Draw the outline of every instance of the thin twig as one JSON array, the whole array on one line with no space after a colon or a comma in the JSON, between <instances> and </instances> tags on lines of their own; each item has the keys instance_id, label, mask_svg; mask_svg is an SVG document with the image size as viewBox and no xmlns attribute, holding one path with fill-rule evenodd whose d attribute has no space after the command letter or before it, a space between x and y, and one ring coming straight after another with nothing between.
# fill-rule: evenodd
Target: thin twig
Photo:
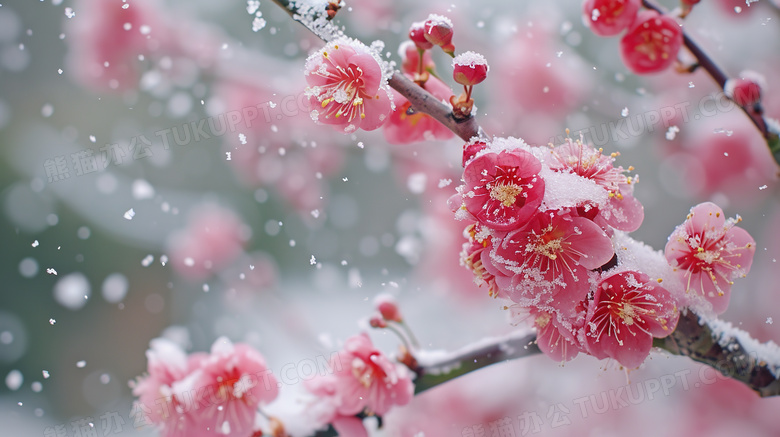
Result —
<instances>
[{"instance_id":1,"label":"thin twig","mask_svg":"<svg viewBox=\"0 0 780 437\"><path fill-rule=\"evenodd\" d=\"M453 117L451 107L442 102L427 91L399 72L395 73L388 81L389 86L405 97L411 104L414 111L426 113L441 123L465 141L469 141L473 137L479 137L486 136L473 116L462 120L457 120ZM331 41L329 35L335 35L336 29L329 21L330 28L326 31L322 28L313 29L309 20L304 20L299 14L294 2L287 0L272 0L283 9L295 20L326 42ZM324 9L321 14L325 13Z\"/></svg>"}]
</instances>

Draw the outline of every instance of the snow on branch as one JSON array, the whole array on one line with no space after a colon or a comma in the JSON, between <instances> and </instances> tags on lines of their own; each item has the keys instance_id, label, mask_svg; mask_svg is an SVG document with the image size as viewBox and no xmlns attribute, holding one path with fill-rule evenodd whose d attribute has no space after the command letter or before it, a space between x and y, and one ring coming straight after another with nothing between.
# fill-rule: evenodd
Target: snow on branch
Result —
<instances>
[{"instance_id":1,"label":"snow on branch","mask_svg":"<svg viewBox=\"0 0 780 437\"><path fill-rule=\"evenodd\" d=\"M733 327L730 323L717 319L706 320L690 311L681 315L676 330L666 338L655 340L654 345L676 355L682 355L712 367L728 377L742 382L763 397L780 395L780 347L773 342L760 343L744 331Z\"/></svg>"}]
</instances>

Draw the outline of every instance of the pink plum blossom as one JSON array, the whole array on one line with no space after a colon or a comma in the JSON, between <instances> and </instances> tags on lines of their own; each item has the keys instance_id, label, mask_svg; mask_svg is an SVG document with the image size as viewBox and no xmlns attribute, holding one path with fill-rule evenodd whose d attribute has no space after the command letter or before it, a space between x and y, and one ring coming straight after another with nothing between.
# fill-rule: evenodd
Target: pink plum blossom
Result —
<instances>
[{"instance_id":1,"label":"pink plum blossom","mask_svg":"<svg viewBox=\"0 0 780 437\"><path fill-rule=\"evenodd\" d=\"M134 395L139 397L134 407L134 414L141 415L145 421L158 426L163 437L217 437L223 435L250 435L253 431L256 411L260 405L268 403L278 395L277 382L268 369L262 356L249 346L242 344L233 345L227 338L219 338L212 347L211 353L194 353L187 356L179 346L167 339L160 338L152 340L148 355L148 374L131 384Z\"/></svg>"},{"instance_id":2,"label":"pink plum blossom","mask_svg":"<svg viewBox=\"0 0 780 437\"><path fill-rule=\"evenodd\" d=\"M663 338L670 334L676 326L679 315L676 304L668 291L651 281L647 274L631 271L625 271L609 276L598 283L588 309L586 330L587 346L588 352L597 358L613 358L626 368L637 368L645 359L651 350L653 338Z\"/></svg>"},{"instance_id":3,"label":"pink plum blossom","mask_svg":"<svg viewBox=\"0 0 780 437\"><path fill-rule=\"evenodd\" d=\"M201 359L198 367L181 385L198 390L206 390L209 394L208 401L195 401L197 427L203 430L210 430L215 437L229 430L229 435L250 435L253 429L256 411L260 405L269 403L278 396L277 382L268 368L262 355L246 344L235 344L223 337L216 340L212 346L210 355Z\"/></svg>"},{"instance_id":4,"label":"pink plum blossom","mask_svg":"<svg viewBox=\"0 0 780 437\"><path fill-rule=\"evenodd\" d=\"M398 53L402 60L401 70L404 73L412 75L419 72L420 52L419 50L412 41L404 41L399 47ZM424 71L430 72L434 70L435 66L429 51L424 51L422 55L422 70ZM394 100L397 104L399 103L395 100Z\"/></svg>"},{"instance_id":5,"label":"pink plum blossom","mask_svg":"<svg viewBox=\"0 0 780 437\"><path fill-rule=\"evenodd\" d=\"M353 430L360 429L357 425L361 421L354 416L361 413L383 415L393 407L405 405L412 399L414 390L410 372L405 366L393 363L380 351L375 349L369 337L364 333L348 338L342 351L338 352L338 357L333 359L331 368L335 369L334 373L305 382L307 389L325 403L332 407L323 419L323 423L329 423L338 428ZM362 435L357 433L344 435Z\"/></svg>"},{"instance_id":6,"label":"pink plum blossom","mask_svg":"<svg viewBox=\"0 0 780 437\"><path fill-rule=\"evenodd\" d=\"M414 111L411 107L411 103L394 89L391 91L396 107L390 114L388 121L384 126L383 132L386 140L392 144L407 144L424 141L448 140L455 134L445 126L428 114ZM446 101L453 95L450 87L435 77L430 76L422 87L440 100Z\"/></svg>"},{"instance_id":7,"label":"pink plum blossom","mask_svg":"<svg viewBox=\"0 0 780 437\"><path fill-rule=\"evenodd\" d=\"M746 276L750 269L755 251L755 240L743 229L736 225L742 218L726 219L721 208L711 202L705 202L692 208L685 222L676 228L670 237L665 249L666 259L682 278L687 292L702 297L712 305L712 310L717 314L723 313L728 307L733 279Z\"/></svg>"},{"instance_id":8,"label":"pink plum blossom","mask_svg":"<svg viewBox=\"0 0 780 437\"><path fill-rule=\"evenodd\" d=\"M614 253L611 240L601 228L588 219L554 211L549 211L533 216L523 228L510 232L500 240L494 240L495 249L490 254L494 266L511 274L513 290L510 294L512 300L539 303L540 293L551 293L558 303L571 308L587 295L587 270L599 268L609 261ZM557 296L561 290L566 290L563 294Z\"/></svg>"},{"instance_id":9,"label":"pink plum blossom","mask_svg":"<svg viewBox=\"0 0 780 437\"><path fill-rule=\"evenodd\" d=\"M473 214L482 224L500 231L508 231L524 226L526 222L536 211L541 204L544 193L544 180L537 175L541 169L541 162L529 152L520 149L502 151L498 153L486 153L473 159L464 169L465 190L462 194L464 204L469 213Z\"/></svg>"},{"instance_id":10,"label":"pink plum blossom","mask_svg":"<svg viewBox=\"0 0 780 437\"><path fill-rule=\"evenodd\" d=\"M500 293L500 289L497 284L495 274L488 270L488 266L492 266L492 262L483 263L482 259L489 254L491 246L491 238L489 234L485 235L481 233L481 229L479 225L475 223L466 227L463 234L469 239L463 245L460 257L460 264L471 270L474 276L474 283L479 287L486 285L490 297L507 297ZM502 272L495 272L504 278L508 277Z\"/></svg>"},{"instance_id":11,"label":"pink plum blossom","mask_svg":"<svg viewBox=\"0 0 780 437\"><path fill-rule=\"evenodd\" d=\"M578 355L581 349L575 335L575 331L571 325L567 326L561 322L560 316L557 312L539 311L531 311L534 318L534 326L537 332L537 344L542 352L552 359L559 362L568 361L572 359Z\"/></svg>"},{"instance_id":12,"label":"pink plum blossom","mask_svg":"<svg viewBox=\"0 0 780 437\"><path fill-rule=\"evenodd\" d=\"M633 195L633 178L625 175L627 171L622 167L614 167L613 163L617 153L605 156L601 149L596 149L580 141L567 138L565 143L552 149L553 160L549 164L550 168L557 171L567 171L594 181L609 192L609 199L606 205L588 205L592 215L598 214L602 221L607 225L619 230L630 232L639 228L644 218L644 210L642 205Z\"/></svg>"},{"instance_id":13,"label":"pink plum blossom","mask_svg":"<svg viewBox=\"0 0 780 437\"><path fill-rule=\"evenodd\" d=\"M312 108L311 117L319 123L332 125L337 129L349 134L360 128L368 131L377 129L384 124L392 107L392 102L387 89L386 78L377 55L363 44L353 40L342 38L329 44L321 50L311 55L306 61L306 79L309 86L306 90Z\"/></svg>"},{"instance_id":14,"label":"pink plum blossom","mask_svg":"<svg viewBox=\"0 0 780 437\"><path fill-rule=\"evenodd\" d=\"M71 52L69 55L69 69L84 86L100 89L125 90L137 86L141 70L138 59L139 55L148 55L164 48L170 44L170 28L165 24L164 13L157 6L157 2L145 0L134 1L131 7L124 8L125 3L99 0L80 0L75 7L79 12L79 18L71 22L69 35Z\"/></svg>"},{"instance_id":15,"label":"pink plum blossom","mask_svg":"<svg viewBox=\"0 0 780 437\"><path fill-rule=\"evenodd\" d=\"M146 351L148 363L146 375L139 378L131 383L133 395L138 397L133 408L133 414L137 416L136 419L162 427L166 431L163 435L167 437L180 435L174 431L182 424L191 420L188 415L178 414L178 411L182 411L179 399L174 396L173 387L176 382L182 379L188 374L189 368L187 354L175 343L165 338L158 338L150 341L150 349Z\"/></svg>"}]
</instances>

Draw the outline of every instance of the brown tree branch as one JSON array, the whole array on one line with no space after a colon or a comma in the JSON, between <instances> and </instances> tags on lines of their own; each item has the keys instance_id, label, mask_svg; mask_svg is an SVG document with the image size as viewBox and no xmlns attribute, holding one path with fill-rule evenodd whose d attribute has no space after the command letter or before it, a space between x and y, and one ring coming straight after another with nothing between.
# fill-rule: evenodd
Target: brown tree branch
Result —
<instances>
[{"instance_id":1,"label":"brown tree branch","mask_svg":"<svg viewBox=\"0 0 780 437\"><path fill-rule=\"evenodd\" d=\"M729 324L718 320L708 321L701 319L689 310L680 317L677 327L673 333L662 339L655 339L654 345L676 355L682 355L714 368L726 376L744 383L762 397L776 396L780 395L780 364L771 360L780 357L780 348L772 342L761 344L752 339L746 332L732 328ZM766 356L767 352L775 357Z\"/></svg>"}]
</instances>

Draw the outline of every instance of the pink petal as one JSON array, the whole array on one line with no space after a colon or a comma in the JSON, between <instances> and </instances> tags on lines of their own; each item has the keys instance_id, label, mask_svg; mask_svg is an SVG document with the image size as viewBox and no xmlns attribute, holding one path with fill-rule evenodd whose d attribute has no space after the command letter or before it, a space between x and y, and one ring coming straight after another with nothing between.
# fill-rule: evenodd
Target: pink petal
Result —
<instances>
[{"instance_id":1,"label":"pink petal","mask_svg":"<svg viewBox=\"0 0 780 437\"><path fill-rule=\"evenodd\" d=\"M614 252L611 241L604 231L597 225L591 221L584 218L574 217L570 221L566 221L561 224L561 229L565 229L567 233L573 235L566 240L571 243L569 250L584 254L578 261L580 265L587 269L595 269L607 263L612 259Z\"/></svg>"},{"instance_id":2,"label":"pink petal","mask_svg":"<svg viewBox=\"0 0 780 437\"><path fill-rule=\"evenodd\" d=\"M387 120L391 110L391 103L387 94L383 89L379 89L378 92L374 98L364 98L364 110L366 117L362 120L357 117L354 121L356 126L364 130L369 131L374 130L382 126Z\"/></svg>"}]
</instances>

